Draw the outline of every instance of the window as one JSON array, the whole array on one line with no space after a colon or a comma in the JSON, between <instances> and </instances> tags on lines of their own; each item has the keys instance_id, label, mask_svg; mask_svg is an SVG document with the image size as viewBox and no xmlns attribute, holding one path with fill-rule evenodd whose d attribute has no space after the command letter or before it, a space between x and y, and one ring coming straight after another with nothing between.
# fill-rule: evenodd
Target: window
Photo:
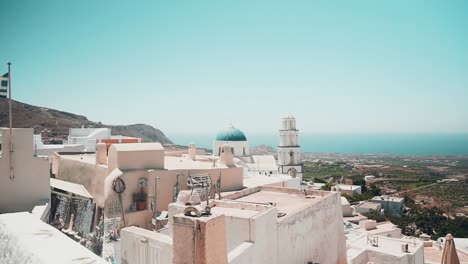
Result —
<instances>
[{"instance_id":1,"label":"window","mask_svg":"<svg viewBox=\"0 0 468 264\"><path fill-rule=\"evenodd\" d=\"M1 81L1 86L4 87L8 87L8 81L4 80Z\"/></svg>"},{"instance_id":2,"label":"window","mask_svg":"<svg viewBox=\"0 0 468 264\"><path fill-rule=\"evenodd\" d=\"M294 157L294 153L292 150L289 154L290 156L290 160L289 164L291 165L295 164Z\"/></svg>"}]
</instances>

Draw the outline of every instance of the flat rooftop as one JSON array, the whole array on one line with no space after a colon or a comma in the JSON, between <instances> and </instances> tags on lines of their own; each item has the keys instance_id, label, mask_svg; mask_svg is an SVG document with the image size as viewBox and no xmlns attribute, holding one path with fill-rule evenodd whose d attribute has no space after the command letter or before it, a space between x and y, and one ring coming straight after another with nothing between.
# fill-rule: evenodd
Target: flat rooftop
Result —
<instances>
[{"instance_id":1,"label":"flat rooftop","mask_svg":"<svg viewBox=\"0 0 468 264\"><path fill-rule=\"evenodd\" d=\"M367 209L376 210L381 206L379 203L369 202L370 201L365 201L355 206L357 208L363 208Z\"/></svg>"},{"instance_id":2,"label":"flat rooftop","mask_svg":"<svg viewBox=\"0 0 468 264\"><path fill-rule=\"evenodd\" d=\"M280 185L284 183L284 187L288 185L285 182L291 179L291 177L289 176L268 176L256 175L254 176L248 177L244 177L243 181L243 185L248 188L273 184L278 184Z\"/></svg>"},{"instance_id":3,"label":"flat rooftop","mask_svg":"<svg viewBox=\"0 0 468 264\"><path fill-rule=\"evenodd\" d=\"M187 169L185 170L196 169L204 169L204 170L224 168L228 168L227 166L218 162L217 161L216 166L213 166L213 162L205 158L198 156L194 161L187 156L177 157L179 156L164 156L164 165L165 169L170 170ZM237 165L232 167L238 167Z\"/></svg>"},{"instance_id":4,"label":"flat rooftop","mask_svg":"<svg viewBox=\"0 0 468 264\"><path fill-rule=\"evenodd\" d=\"M366 230L358 225L349 222L344 224L345 234L347 241L351 241L363 235L363 234L376 235L381 235L381 234L390 232L399 231L400 233L401 234L401 230L397 226L392 223L388 221L380 223L379 224L378 222L375 229L367 230ZM400 237L396 237L396 238L400 238L402 236L400 234Z\"/></svg>"},{"instance_id":5,"label":"flat rooftop","mask_svg":"<svg viewBox=\"0 0 468 264\"><path fill-rule=\"evenodd\" d=\"M71 160L80 161L85 163L92 164L92 165L96 164L96 158L94 153L87 153L71 154L63 153L59 155L61 156L59 157Z\"/></svg>"},{"instance_id":6,"label":"flat rooftop","mask_svg":"<svg viewBox=\"0 0 468 264\"><path fill-rule=\"evenodd\" d=\"M373 201L383 201L381 200L385 201L396 202L400 202L404 201L404 198L400 197L392 197L387 195L384 195L380 196L376 196L371 199Z\"/></svg>"},{"instance_id":7,"label":"flat rooftop","mask_svg":"<svg viewBox=\"0 0 468 264\"><path fill-rule=\"evenodd\" d=\"M6 260L7 263L24 263L47 264L82 263L107 264L105 260L99 257L55 228L43 222L35 216L27 212L19 212L21 213L0 214L0 236L9 243L0 243L0 252L9 252L10 254ZM0 263L5 263L3 258L4 254L0 254Z\"/></svg>"},{"instance_id":8,"label":"flat rooftop","mask_svg":"<svg viewBox=\"0 0 468 264\"><path fill-rule=\"evenodd\" d=\"M307 196L300 189L295 189L276 187L267 187L263 186L261 187L250 188L235 192L224 198L227 199L232 199L239 202L243 202L255 204L269 205L275 206L279 212L286 213L286 217L279 218L279 221L288 217L288 215L292 215L308 207L312 206L320 201L325 197L334 193L323 191L315 191L307 190Z\"/></svg>"},{"instance_id":9,"label":"flat rooftop","mask_svg":"<svg viewBox=\"0 0 468 264\"><path fill-rule=\"evenodd\" d=\"M391 222L387 221L386 222L378 223L377 222L376 228L371 230L367 230L367 233L374 235L378 235L382 233L385 233L400 230L396 225Z\"/></svg>"},{"instance_id":10,"label":"flat rooftop","mask_svg":"<svg viewBox=\"0 0 468 264\"><path fill-rule=\"evenodd\" d=\"M353 190L353 191L358 189L362 187L358 185L352 185L342 184L338 184L335 186L343 190Z\"/></svg>"},{"instance_id":11,"label":"flat rooftop","mask_svg":"<svg viewBox=\"0 0 468 264\"><path fill-rule=\"evenodd\" d=\"M224 214L225 216L241 218L245 218L249 219L262 212L268 210L273 207L269 205L248 204L236 201L227 201L221 200L223 201L215 201L216 206L212 207L211 211L215 213Z\"/></svg>"},{"instance_id":12,"label":"flat rooftop","mask_svg":"<svg viewBox=\"0 0 468 264\"><path fill-rule=\"evenodd\" d=\"M436 264L437 262L437 264L441 263L441 261L443 253L443 247L438 248L440 247L434 244L436 243L434 242L432 247L424 247L424 257L425 263ZM457 250L457 254L459 258L461 264L468 264L468 254L464 253L459 250Z\"/></svg>"},{"instance_id":13,"label":"flat rooftop","mask_svg":"<svg viewBox=\"0 0 468 264\"><path fill-rule=\"evenodd\" d=\"M349 249L365 249L390 255L401 257L407 254L413 254L421 247L423 247L423 242L416 240L408 240L378 236L378 246L373 246L368 242L367 238L368 238L366 234L364 234L349 242ZM402 252L401 247L402 244L408 244L408 249L409 253ZM353 255L347 254L351 257ZM352 252L358 252L356 251L350 251Z\"/></svg>"}]
</instances>

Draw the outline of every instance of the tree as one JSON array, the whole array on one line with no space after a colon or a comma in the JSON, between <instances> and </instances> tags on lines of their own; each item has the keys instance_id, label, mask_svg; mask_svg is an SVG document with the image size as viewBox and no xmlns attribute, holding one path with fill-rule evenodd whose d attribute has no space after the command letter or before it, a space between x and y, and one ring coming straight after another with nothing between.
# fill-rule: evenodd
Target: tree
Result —
<instances>
[{"instance_id":1,"label":"tree","mask_svg":"<svg viewBox=\"0 0 468 264\"><path fill-rule=\"evenodd\" d=\"M368 190L366 184L366 180L365 182L364 178L360 178L358 179L353 179L353 185L356 185L361 186L361 191L362 193L366 193Z\"/></svg>"},{"instance_id":2,"label":"tree","mask_svg":"<svg viewBox=\"0 0 468 264\"><path fill-rule=\"evenodd\" d=\"M313 182L318 183L326 183L328 182L320 178L316 177L314 177L313 180Z\"/></svg>"},{"instance_id":3,"label":"tree","mask_svg":"<svg viewBox=\"0 0 468 264\"><path fill-rule=\"evenodd\" d=\"M332 182L327 182L321 189L323 190L330 191L332 186L333 186L336 184Z\"/></svg>"},{"instance_id":4,"label":"tree","mask_svg":"<svg viewBox=\"0 0 468 264\"><path fill-rule=\"evenodd\" d=\"M381 190L376 184L372 183L370 185L370 193L374 196L380 196L381 194Z\"/></svg>"},{"instance_id":5,"label":"tree","mask_svg":"<svg viewBox=\"0 0 468 264\"><path fill-rule=\"evenodd\" d=\"M380 213L379 211L371 210L370 212L364 213L362 214L365 216L370 219L375 220L377 222L383 222L387 220L385 216Z\"/></svg>"}]
</instances>

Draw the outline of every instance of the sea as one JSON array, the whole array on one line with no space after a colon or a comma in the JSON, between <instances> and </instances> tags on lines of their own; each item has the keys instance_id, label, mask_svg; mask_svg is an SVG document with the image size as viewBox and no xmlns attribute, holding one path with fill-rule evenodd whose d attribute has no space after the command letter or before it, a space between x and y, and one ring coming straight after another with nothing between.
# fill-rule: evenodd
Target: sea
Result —
<instances>
[{"instance_id":1,"label":"sea","mask_svg":"<svg viewBox=\"0 0 468 264\"><path fill-rule=\"evenodd\" d=\"M352 154L376 154L403 155L468 155L468 133L415 134L330 134L300 133L299 140L302 152L321 153ZM187 145L191 143L195 143L197 147L211 149L216 134L204 133L189 134L183 133L170 133L165 135L176 144L183 145ZM261 145L267 145L276 149L279 141L279 134L246 134L250 147Z\"/></svg>"}]
</instances>

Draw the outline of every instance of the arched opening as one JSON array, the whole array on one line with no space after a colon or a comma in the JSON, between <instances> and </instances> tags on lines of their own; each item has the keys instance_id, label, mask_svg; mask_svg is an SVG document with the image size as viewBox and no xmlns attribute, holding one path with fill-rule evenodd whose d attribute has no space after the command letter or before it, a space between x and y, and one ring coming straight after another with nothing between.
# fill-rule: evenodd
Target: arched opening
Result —
<instances>
[{"instance_id":1,"label":"arched opening","mask_svg":"<svg viewBox=\"0 0 468 264\"><path fill-rule=\"evenodd\" d=\"M290 157L289 164L290 165L294 165L295 163L295 155L293 151L290 151L289 154L289 159Z\"/></svg>"},{"instance_id":2,"label":"arched opening","mask_svg":"<svg viewBox=\"0 0 468 264\"><path fill-rule=\"evenodd\" d=\"M290 168L288 171L289 176L293 177L291 178L296 178L296 174L297 172L295 168Z\"/></svg>"}]
</instances>

